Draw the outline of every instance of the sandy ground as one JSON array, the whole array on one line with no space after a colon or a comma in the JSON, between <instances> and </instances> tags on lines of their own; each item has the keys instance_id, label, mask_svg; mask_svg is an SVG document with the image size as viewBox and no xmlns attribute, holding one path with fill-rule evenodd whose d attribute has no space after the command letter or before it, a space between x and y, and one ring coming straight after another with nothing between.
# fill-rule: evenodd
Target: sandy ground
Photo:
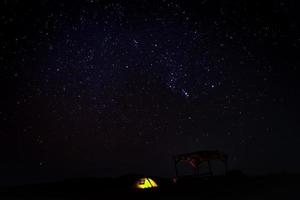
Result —
<instances>
[{"instance_id":1,"label":"sandy ground","mask_svg":"<svg viewBox=\"0 0 300 200\"><path fill-rule=\"evenodd\" d=\"M199 179L188 179L174 184L169 180L166 179L159 182L159 189L155 190L133 190L129 187L131 180L103 180L101 179L68 181L62 182L36 185L13 187L0 187L0 199L7 200L40 199L47 200L61 200L74 199L82 200L105 199L107 198L112 199L116 198L129 199L200 199L238 199L252 200L269 199L291 199L293 200L300 199L299 190L300 186L299 179L300 175L274 175L270 176L250 178L248 177L229 178Z\"/></svg>"}]
</instances>

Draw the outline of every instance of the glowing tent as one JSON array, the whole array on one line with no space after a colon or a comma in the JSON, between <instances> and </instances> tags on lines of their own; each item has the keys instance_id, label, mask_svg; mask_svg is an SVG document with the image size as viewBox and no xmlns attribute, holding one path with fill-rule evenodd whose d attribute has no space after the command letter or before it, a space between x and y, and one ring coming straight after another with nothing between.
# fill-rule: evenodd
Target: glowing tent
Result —
<instances>
[{"instance_id":1,"label":"glowing tent","mask_svg":"<svg viewBox=\"0 0 300 200\"><path fill-rule=\"evenodd\" d=\"M150 178L141 178L137 180L135 184L135 188L138 189L156 188L158 187L157 183L155 181Z\"/></svg>"}]
</instances>

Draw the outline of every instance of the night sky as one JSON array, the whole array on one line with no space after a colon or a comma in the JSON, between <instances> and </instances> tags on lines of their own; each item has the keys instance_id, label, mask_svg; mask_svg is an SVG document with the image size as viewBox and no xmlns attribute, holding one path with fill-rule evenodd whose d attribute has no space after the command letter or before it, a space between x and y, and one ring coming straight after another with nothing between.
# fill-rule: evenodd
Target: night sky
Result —
<instances>
[{"instance_id":1,"label":"night sky","mask_svg":"<svg viewBox=\"0 0 300 200\"><path fill-rule=\"evenodd\" d=\"M299 61L300 34L299 27L299 1L245 1L213 0L191 1L161 0L154 1L138 0L109 1L93 0L58 1L46 0L36 1L2 0L0 4L0 126L0 176L2 180L16 182L40 179L85 176L116 176L128 173L141 173L166 176L174 175L172 155L200 150L220 150L229 154L229 165L231 169L238 169L247 173L300 172L299 152Z\"/></svg>"}]
</instances>

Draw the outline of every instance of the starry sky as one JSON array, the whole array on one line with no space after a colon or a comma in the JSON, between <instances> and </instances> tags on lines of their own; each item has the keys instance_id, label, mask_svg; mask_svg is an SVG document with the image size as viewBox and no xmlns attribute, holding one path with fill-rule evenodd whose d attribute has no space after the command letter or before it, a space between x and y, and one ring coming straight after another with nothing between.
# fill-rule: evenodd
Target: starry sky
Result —
<instances>
[{"instance_id":1,"label":"starry sky","mask_svg":"<svg viewBox=\"0 0 300 200\"><path fill-rule=\"evenodd\" d=\"M172 155L199 150L220 150L229 154L229 167L251 173L265 173L287 171L299 171L300 163L297 159L299 152L299 88L299 24L298 13L299 3L295 1L249 1L209 0L195 1L161 0L150 1L142 0L125 1L93 0L56 1L44 0L38 1L6 0L0 2L0 87L1 91L0 108L0 176L12 181L31 180L38 177L116 176L128 173L141 173L166 176L173 176Z\"/></svg>"}]
</instances>

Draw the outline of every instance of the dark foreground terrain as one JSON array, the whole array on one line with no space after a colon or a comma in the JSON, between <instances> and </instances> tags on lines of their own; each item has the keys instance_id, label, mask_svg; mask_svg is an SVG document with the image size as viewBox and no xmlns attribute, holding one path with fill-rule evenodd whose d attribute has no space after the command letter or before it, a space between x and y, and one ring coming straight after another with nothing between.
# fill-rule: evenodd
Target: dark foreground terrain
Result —
<instances>
[{"instance_id":1,"label":"dark foreground terrain","mask_svg":"<svg viewBox=\"0 0 300 200\"><path fill-rule=\"evenodd\" d=\"M290 174L277 174L255 177L248 177L241 174L222 176L213 177L191 178L186 178L179 180L175 185L170 179L162 178L154 178L160 187L156 189L139 190L132 188L133 184L138 176L125 176L117 178L93 178L66 180L61 182L9 187L0 187L0 199L9 199L13 200L20 199L42 199L47 200L84 199L111 199L115 198L130 199L189 199L193 198L198 199L286 199L300 199L299 191L300 187L299 179L300 175Z\"/></svg>"}]
</instances>

